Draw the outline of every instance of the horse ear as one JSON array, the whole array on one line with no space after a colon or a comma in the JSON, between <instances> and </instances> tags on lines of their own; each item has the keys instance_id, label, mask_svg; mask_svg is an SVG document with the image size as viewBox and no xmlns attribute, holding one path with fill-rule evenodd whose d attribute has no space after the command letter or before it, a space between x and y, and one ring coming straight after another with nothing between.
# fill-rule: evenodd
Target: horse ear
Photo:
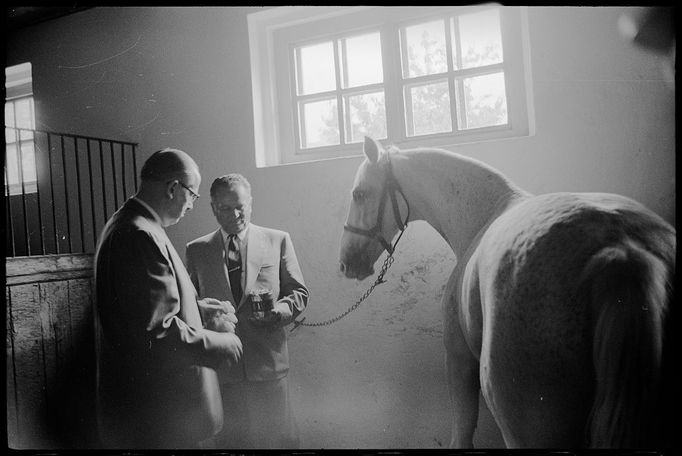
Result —
<instances>
[{"instance_id":1,"label":"horse ear","mask_svg":"<svg viewBox=\"0 0 682 456\"><path fill-rule=\"evenodd\" d=\"M366 156L369 160L373 164L377 163L380 153L383 149L381 145L371 137L365 136L364 148L363 149Z\"/></svg>"}]
</instances>

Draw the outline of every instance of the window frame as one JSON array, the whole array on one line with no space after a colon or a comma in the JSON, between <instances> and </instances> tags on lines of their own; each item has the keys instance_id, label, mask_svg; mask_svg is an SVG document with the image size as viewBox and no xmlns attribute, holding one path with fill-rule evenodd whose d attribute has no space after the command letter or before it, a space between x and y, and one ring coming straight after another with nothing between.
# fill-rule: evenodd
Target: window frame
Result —
<instances>
[{"instance_id":1,"label":"window frame","mask_svg":"<svg viewBox=\"0 0 682 456\"><path fill-rule=\"evenodd\" d=\"M28 62L6 68L6 89L5 112L7 112L7 107L11 105L12 119L9 123L5 118L5 136L6 140L5 151L4 189L5 195L15 196L25 194L37 193L37 175L36 154L34 141L35 119L35 108L32 87L32 65ZM17 126L17 107L20 101L28 100L29 117L29 125ZM10 182L7 166L10 156L14 156L12 162L17 164L17 182ZM27 152L33 156L33 179L25 177L25 161Z\"/></svg>"},{"instance_id":2,"label":"window frame","mask_svg":"<svg viewBox=\"0 0 682 456\"><path fill-rule=\"evenodd\" d=\"M380 32L383 61L383 83L343 89L340 78L341 69L337 66L337 89L323 94L337 97L341 104L337 104L339 123L345 121L343 102L345 94L358 92L369 87L383 87L386 113L388 141L404 148L420 146L444 147L449 145L534 135L534 116L530 78L527 17L527 7L507 7L498 5L483 4L471 6L406 7L279 7L248 15L252 66L256 159L257 167L361 155L360 143L343 144L343 136L351 132L339 130L341 145L323 146L302 150L298 145L298 107L296 101L296 68L291 59L295 54L294 49L303 45L332 40L335 54L339 51L335 40L376 31ZM499 8L504 58L502 63L477 68L453 70L451 51L448 56L448 72L403 80L401 61L401 31L409 25L447 16L446 23L453 16L491 7ZM455 80L463 75L483 73L481 69L501 68L505 72L508 123L504 125L462 130L457 130L458 117L455 99L451 101L452 132L408 136L405 88L416 81L435 79L447 79L451 97L455 97ZM447 36L448 52L452 45L450 32ZM446 31L451 31L448 23Z\"/></svg>"}]
</instances>

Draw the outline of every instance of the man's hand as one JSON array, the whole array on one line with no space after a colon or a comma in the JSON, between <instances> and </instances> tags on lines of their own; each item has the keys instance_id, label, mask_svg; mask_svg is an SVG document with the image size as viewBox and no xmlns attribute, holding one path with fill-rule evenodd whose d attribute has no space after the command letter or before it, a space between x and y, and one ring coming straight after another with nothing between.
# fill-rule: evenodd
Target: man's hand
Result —
<instances>
[{"instance_id":1,"label":"man's hand","mask_svg":"<svg viewBox=\"0 0 682 456\"><path fill-rule=\"evenodd\" d=\"M263 319L257 319L252 316L248 318L249 323L256 327L265 328L272 330L281 326L284 326L291 321L292 315L289 305L286 301L280 301L275 304L272 310L266 311Z\"/></svg>"},{"instance_id":2,"label":"man's hand","mask_svg":"<svg viewBox=\"0 0 682 456\"><path fill-rule=\"evenodd\" d=\"M238 363L243 353L243 347L241 341L235 333L229 333L224 335L230 338L229 346L230 348L228 354L227 361L231 367Z\"/></svg>"},{"instance_id":3,"label":"man's hand","mask_svg":"<svg viewBox=\"0 0 682 456\"><path fill-rule=\"evenodd\" d=\"M205 298L198 301L200 311L205 328L211 330L218 332L234 332L236 324L238 320L235 314L235 309L229 301L220 301L214 298Z\"/></svg>"}]
</instances>

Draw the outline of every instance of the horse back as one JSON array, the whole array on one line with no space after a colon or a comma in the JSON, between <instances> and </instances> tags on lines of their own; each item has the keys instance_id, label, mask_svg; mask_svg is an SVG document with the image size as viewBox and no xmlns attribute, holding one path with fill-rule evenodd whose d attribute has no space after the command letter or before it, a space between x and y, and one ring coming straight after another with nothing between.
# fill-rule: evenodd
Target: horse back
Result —
<instances>
[{"instance_id":1,"label":"horse back","mask_svg":"<svg viewBox=\"0 0 682 456\"><path fill-rule=\"evenodd\" d=\"M637 202L619 195L592 193L555 193L530 197L509 208L494 221L482 238L473 257L479 277L483 311L487 321L496 316L503 317L506 323L521 328L526 326L537 327L538 337L554 337L562 333L571 340L579 340L585 335L574 333L584 328L587 309L584 302L575 300L581 273L593 256L604 248L630 242L660 258L673 270L675 250L675 230L661 218ZM557 342L545 341L552 345Z\"/></svg>"},{"instance_id":2,"label":"horse back","mask_svg":"<svg viewBox=\"0 0 682 456\"><path fill-rule=\"evenodd\" d=\"M533 400L538 404L527 409L540 423L544 418L543 407L563 408L571 435L580 435L591 405L584 400L594 394L594 367L592 363L594 309L583 295L582 273L595 256L606 249L629 245L646 252L663 264L671 282L674 269L675 231L669 224L637 202L618 195L589 193L579 194L558 193L528 197L507 210L494 221L483 236L471 260L478 276L483 325L481 364L497 397L489 399L512 411ZM525 417L520 421L529 421L533 417Z\"/></svg>"}]
</instances>

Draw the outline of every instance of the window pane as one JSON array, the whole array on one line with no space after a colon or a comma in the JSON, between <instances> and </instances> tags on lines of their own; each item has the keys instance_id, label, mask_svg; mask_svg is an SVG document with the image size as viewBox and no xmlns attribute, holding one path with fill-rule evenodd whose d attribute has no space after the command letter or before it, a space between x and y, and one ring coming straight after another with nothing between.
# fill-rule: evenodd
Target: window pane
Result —
<instances>
[{"instance_id":1,"label":"window pane","mask_svg":"<svg viewBox=\"0 0 682 456\"><path fill-rule=\"evenodd\" d=\"M314 45L297 48L297 86L299 95L303 95L317 93L336 89L336 82L333 43L330 41Z\"/></svg>"},{"instance_id":2,"label":"window pane","mask_svg":"<svg viewBox=\"0 0 682 456\"><path fill-rule=\"evenodd\" d=\"M506 95L505 86L504 73L496 73L487 75L467 78L462 81L464 94L464 105L462 110L463 120L461 128L468 129L507 124L508 120L507 115Z\"/></svg>"},{"instance_id":3,"label":"window pane","mask_svg":"<svg viewBox=\"0 0 682 456\"><path fill-rule=\"evenodd\" d=\"M18 170L16 146L14 145L6 144L5 165L5 177L4 175L6 185L11 184L16 184L19 180L19 172Z\"/></svg>"},{"instance_id":4,"label":"window pane","mask_svg":"<svg viewBox=\"0 0 682 456\"><path fill-rule=\"evenodd\" d=\"M5 126L9 127L13 127L15 126L14 119L13 103L9 102L5 102ZM7 135L7 130L6 133Z\"/></svg>"},{"instance_id":5,"label":"window pane","mask_svg":"<svg viewBox=\"0 0 682 456\"><path fill-rule=\"evenodd\" d=\"M32 141L22 144L21 150L23 167L19 168L18 161L17 146L12 144L6 144L5 165L6 173L4 177L6 178L5 187L9 186L16 187L11 190L11 194L21 193L21 188L22 176L24 183L26 192L35 192L36 173L34 145Z\"/></svg>"},{"instance_id":6,"label":"window pane","mask_svg":"<svg viewBox=\"0 0 682 456\"><path fill-rule=\"evenodd\" d=\"M376 139L387 139L386 119L385 100L383 91L376 92L346 97L346 110L350 127L350 137L347 137L347 142L351 143L363 141L364 136L370 136Z\"/></svg>"},{"instance_id":7,"label":"window pane","mask_svg":"<svg viewBox=\"0 0 682 456\"><path fill-rule=\"evenodd\" d=\"M22 160L23 164L22 171L23 178L25 182L36 182L36 171L35 158L34 145L32 141L26 143L22 143L21 149L22 155Z\"/></svg>"},{"instance_id":8,"label":"window pane","mask_svg":"<svg viewBox=\"0 0 682 456\"><path fill-rule=\"evenodd\" d=\"M16 113L16 125L18 128L33 129L33 101L32 97L28 98L25 98L14 101Z\"/></svg>"},{"instance_id":9,"label":"window pane","mask_svg":"<svg viewBox=\"0 0 682 456\"><path fill-rule=\"evenodd\" d=\"M408 135L413 136L427 134L447 132L452 131L452 127L450 111L450 95L447 81L418 86L409 87L411 104L412 128L408 124Z\"/></svg>"},{"instance_id":10,"label":"window pane","mask_svg":"<svg viewBox=\"0 0 682 456\"><path fill-rule=\"evenodd\" d=\"M406 26L402 44L405 48L403 54L403 77L413 77L441 73L447 71L446 45L445 36L445 24L443 20L439 20L407 27Z\"/></svg>"},{"instance_id":11,"label":"window pane","mask_svg":"<svg viewBox=\"0 0 682 456\"><path fill-rule=\"evenodd\" d=\"M461 42L462 68L471 68L503 62L502 42L501 38L499 10L494 9L475 13L463 15L459 17L459 29Z\"/></svg>"},{"instance_id":12,"label":"window pane","mask_svg":"<svg viewBox=\"0 0 682 456\"><path fill-rule=\"evenodd\" d=\"M302 148L308 148L340 144L340 139L338 118L337 103L336 97L324 100L304 103L301 103L300 111L301 115L301 138Z\"/></svg>"},{"instance_id":13,"label":"window pane","mask_svg":"<svg viewBox=\"0 0 682 456\"><path fill-rule=\"evenodd\" d=\"M341 40L344 51L346 65L345 84L346 88L383 82L383 75L380 34L378 32L344 39Z\"/></svg>"}]
</instances>

